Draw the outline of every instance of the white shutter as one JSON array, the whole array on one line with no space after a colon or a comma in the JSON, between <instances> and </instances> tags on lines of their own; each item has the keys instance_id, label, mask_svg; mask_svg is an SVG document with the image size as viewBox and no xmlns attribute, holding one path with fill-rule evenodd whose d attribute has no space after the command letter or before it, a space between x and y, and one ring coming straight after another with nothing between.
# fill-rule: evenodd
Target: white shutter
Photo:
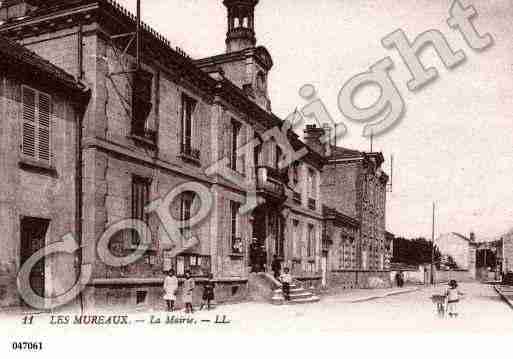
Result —
<instances>
[{"instance_id":1,"label":"white shutter","mask_svg":"<svg viewBox=\"0 0 513 359\"><path fill-rule=\"evenodd\" d=\"M38 110L39 130L38 147L38 151L39 159L49 163L51 159L50 144L51 114L51 100L49 96L41 93L39 93L38 100Z\"/></svg>"},{"instance_id":2,"label":"white shutter","mask_svg":"<svg viewBox=\"0 0 513 359\"><path fill-rule=\"evenodd\" d=\"M36 99L36 92L28 88L23 87L22 90L23 114L22 146L22 153L27 156L34 158L36 158L36 128L37 124L35 123L36 111L35 103Z\"/></svg>"},{"instance_id":3,"label":"white shutter","mask_svg":"<svg viewBox=\"0 0 513 359\"><path fill-rule=\"evenodd\" d=\"M30 157L34 159L43 161L50 162L51 158L51 122L52 104L50 96L27 87L22 87L23 118L22 131L22 151L23 155Z\"/></svg>"}]
</instances>

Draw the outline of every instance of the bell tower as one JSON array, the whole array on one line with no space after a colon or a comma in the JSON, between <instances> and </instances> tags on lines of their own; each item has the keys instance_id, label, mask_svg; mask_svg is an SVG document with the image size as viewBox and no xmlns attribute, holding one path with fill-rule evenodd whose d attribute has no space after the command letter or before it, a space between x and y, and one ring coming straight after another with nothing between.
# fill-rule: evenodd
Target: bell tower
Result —
<instances>
[{"instance_id":1,"label":"bell tower","mask_svg":"<svg viewBox=\"0 0 513 359\"><path fill-rule=\"evenodd\" d=\"M259 0L224 0L223 3L226 7L228 12L228 29L226 41L227 53L235 52L253 47L256 45L256 41L254 25L254 12Z\"/></svg>"}]
</instances>

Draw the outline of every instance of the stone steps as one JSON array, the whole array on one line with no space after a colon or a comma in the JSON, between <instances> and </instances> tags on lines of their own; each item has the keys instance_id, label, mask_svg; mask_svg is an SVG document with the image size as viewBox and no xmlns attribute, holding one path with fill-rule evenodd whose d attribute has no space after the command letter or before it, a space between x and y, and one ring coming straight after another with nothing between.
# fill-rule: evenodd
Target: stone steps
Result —
<instances>
[{"instance_id":1,"label":"stone steps","mask_svg":"<svg viewBox=\"0 0 513 359\"><path fill-rule=\"evenodd\" d=\"M301 304L317 302L321 299L310 291L299 286L293 283L290 287L290 300L286 301L283 295L283 292L281 288L273 291L273 295L271 299L271 302L276 305L291 304Z\"/></svg>"}]
</instances>

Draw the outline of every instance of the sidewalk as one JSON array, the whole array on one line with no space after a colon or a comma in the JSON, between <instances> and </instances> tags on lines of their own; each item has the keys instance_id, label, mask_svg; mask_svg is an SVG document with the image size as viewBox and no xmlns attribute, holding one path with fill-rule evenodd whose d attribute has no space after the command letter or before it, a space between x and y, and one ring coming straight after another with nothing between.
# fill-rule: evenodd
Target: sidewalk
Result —
<instances>
[{"instance_id":1,"label":"sidewalk","mask_svg":"<svg viewBox=\"0 0 513 359\"><path fill-rule=\"evenodd\" d=\"M513 309L513 286L495 285L494 287L497 292L508 305Z\"/></svg>"},{"instance_id":2,"label":"sidewalk","mask_svg":"<svg viewBox=\"0 0 513 359\"><path fill-rule=\"evenodd\" d=\"M370 301L384 298L390 296L404 294L414 292L420 290L420 288L416 286L410 286L401 288L393 287L395 288L375 289L355 289L337 293L337 294L323 296L322 300L334 299L338 302L347 303L354 303Z\"/></svg>"}]
</instances>

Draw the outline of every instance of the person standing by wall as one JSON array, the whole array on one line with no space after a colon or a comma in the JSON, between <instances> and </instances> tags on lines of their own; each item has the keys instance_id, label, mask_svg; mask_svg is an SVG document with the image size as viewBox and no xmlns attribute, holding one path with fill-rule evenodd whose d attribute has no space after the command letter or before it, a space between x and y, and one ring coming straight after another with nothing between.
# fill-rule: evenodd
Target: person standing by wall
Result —
<instances>
[{"instance_id":1,"label":"person standing by wall","mask_svg":"<svg viewBox=\"0 0 513 359\"><path fill-rule=\"evenodd\" d=\"M195 286L195 282L191 275L190 271L186 271L185 275L185 279L183 287L183 300L185 304L185 312L188 313L193 313L193 305L192 307L193 299L193 293Z\"/></svg>"},{"instance_id":2,"label":"person standing by wall","mask_svg":"<svg viewBox=\"0 0 513 359\"><path fill-rule=\"evenodd\" d=\"M205 283L204 288L202 300L204 300L203 301L200 308L201 311L205 305L206 303L207 307L207 311L211 309L211 303L214 299L214 294L215 284L213 280L213 275L211 272L208 277L208 281Z\"/></svg>"},{"instance_id":3,"label":"person standing by wall","mask_svg":"<svg viewBox=\"0 0 513 359\"><path fill-rule=\"evenodd\" d=\"M284 268L284 272L280 277L280 279L282 283L282 289L284 297L286 301L290 301L290 286L293 280L291 275L289 272L289 268Z\"/></svg>"},{"instance_id":4,"label":"person standing by wall","mask_svg":"<svg viewBox=\"0 0 513 359\"><path fill-rule=\"evenodd\" d=\"M176 300L176 296L178 288L178 280L173 269L168 271L164 281L163 290L164 288L164 296L163 298L166 302L168 311L174 311L174 305Z\"/></svg>"},{"instance_id":5,"label":"person standing by wall","mask_svg":"<svg viewBox=\"0 0 513 359\"><path fill-rule=\"evenodd\" d=\"M404 286L404 276L402 271L398 271L396 275L396 282L397 286L401 288L402 287Z\"/></svg>"},{"instance_id":6,"label":"person standing by wall","mask_svg":"<svg viewBox=\"0 0 513 359\"><path fill-rule=\"evenodd\" d=\"M271 268L273 272L274 276L277 280L279 280L281 271L281 262L278 258L277 255L274 255L273 258L271 265Z\"/></svg>"}]
</instances>

